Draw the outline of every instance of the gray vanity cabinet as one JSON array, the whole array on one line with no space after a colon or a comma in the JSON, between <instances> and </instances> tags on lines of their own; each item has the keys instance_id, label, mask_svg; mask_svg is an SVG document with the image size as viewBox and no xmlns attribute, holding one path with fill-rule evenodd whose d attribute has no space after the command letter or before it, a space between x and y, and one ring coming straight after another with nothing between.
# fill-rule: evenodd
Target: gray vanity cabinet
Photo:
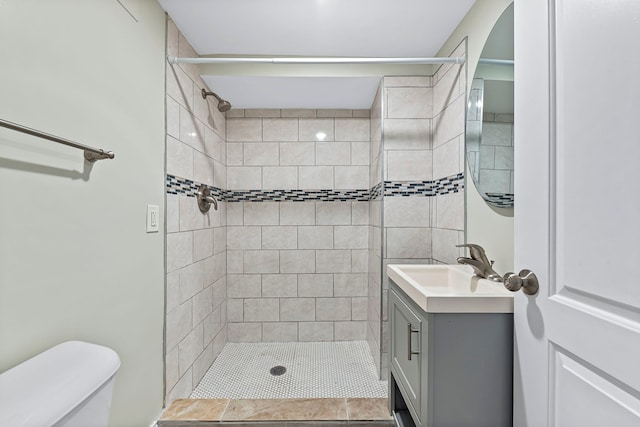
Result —
<instances>
[{"instance_id":1,"label":"gray vanity cabinet","mask_svg":"<svg viewBox=\"0 0 640 427\"><path fill-rule=\"evenodd\" d=\"M512 425L512 371L513 349L513 315L509 313L425 313L390 279L389 300L390 343L390 403L397 425L407 427L415 426L422 427L506 427Z\"/></svg>"}]
</instances>

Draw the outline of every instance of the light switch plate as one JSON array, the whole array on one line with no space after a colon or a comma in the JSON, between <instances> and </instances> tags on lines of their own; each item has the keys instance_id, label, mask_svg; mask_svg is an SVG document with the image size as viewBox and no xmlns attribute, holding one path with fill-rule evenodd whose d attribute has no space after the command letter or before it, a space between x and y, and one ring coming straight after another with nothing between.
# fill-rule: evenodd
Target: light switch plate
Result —
<instances>
[{"instance_id":1,"label":"light switch plate","mask_svg":"<svg viewBox=\"0 0 640 427\"><path fill-rule=\"evenodd\" d=\"M146 229L147 233L158 232L159 230L159 207L156 205L147 205L147 216Z\"/></svg>"}]
</instances>

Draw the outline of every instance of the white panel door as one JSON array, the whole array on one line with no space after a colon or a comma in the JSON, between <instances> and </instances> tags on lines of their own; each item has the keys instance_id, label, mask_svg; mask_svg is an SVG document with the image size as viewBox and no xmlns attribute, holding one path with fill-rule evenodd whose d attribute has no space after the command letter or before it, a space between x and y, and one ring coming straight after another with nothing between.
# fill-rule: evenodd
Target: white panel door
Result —
<instances>
[{"instance_id":1,"label":"white panel door","mask_svg":"<svg viewBox=\"0 0 640 427\"><path fill-rule=\"evenodd\" d=\"M640 0L515 0L515 147L516 153L515 268L533 270L541 281L538 295L527 296L520 292L515 297L514 425L536 427L640 426L640 201Z\"/></svg>"}]
</instances>

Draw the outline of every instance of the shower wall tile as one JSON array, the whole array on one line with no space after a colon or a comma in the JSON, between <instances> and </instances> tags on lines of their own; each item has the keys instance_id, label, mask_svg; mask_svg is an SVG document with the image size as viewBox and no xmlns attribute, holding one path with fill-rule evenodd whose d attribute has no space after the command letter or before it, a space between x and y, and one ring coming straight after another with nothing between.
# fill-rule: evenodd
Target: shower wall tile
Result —
<instances>
[{"instance_id":1,"label":"shower wall tile","mask_svg":"<svg viewBox=\"0 0 640 427\"><path fill-rule=\"evenodd\" d=\"M333 322L362 322L366 320L369 214L369 202L248 202L228 203L242 207L227 210L236 217L226 222L237 224L227 226L228 308L228 324L262 324L262 340L272 340L284 336L302 340L317 337L322 340L332 340L334 336ZM257 341L257 333L241 334L237 328L234 333L229 333L229 340L244 338ZM342 331L363 331L359 339L365 339L365 329L355 326L350 329L344 325Z\"/></svg>"},{"instance_id":2,"label":"shower wall tile","mask_svg":"<svg viewBox=\"0 0 640 427\"><path fill-rule=\"evenodd\" d=\"M262 323L228 323L228 327L227 338L229 342L258 342L262 341Z\"/></svg>"},{"instance_id":3,"label":"shower wall tile","mask_svg":"<svg viewBox=\"0 0 640 427\"><path fill-rule=\"evenodd\" d=\"M286 298L281 300L280 309L280 320L285 321L314 321L316 317L315 300L314 298Z\"/></svg>"},{"instance_id":4,"label":"shower wall tile","mask_svg":"<svg viewBox=\"0 0 640 427\"><path fill-rule=\"evenodd\" d=\"M340 142L321 142L315 144L315 148L316 152L315 156L317 165L351 165L351 147L350 143Z\"/></svg>"},{"instance_id":5,"label":"shower wall tile","mask_svg":"<svg viewBox=\"0 0 640 427\"><path fill-rule=\"evenodd\" d=\"M266 226L261 227L262 239L262 249L297 249L298 233L298 227L292 226Z\"/></svg>"},{"instance_id":6,"label":"shower wall tile","mask_svg":"<svg viewBox=\"0 0 640 427\"><path fill-rule=\"evenodd\" d=\"M305 190L322 189L334 189L334 168L330 166L299 166L298 181L299 189Z\"/></svg>"},{"instance_id":7,"label":"shower wall tile","mask_svg":"<svg viewBox=\"0 0 640 427\"><path fill-rule=\"evenodd\" d=\"M257 299L244 299L244 322L262 322L279 321L279 299L275 298L261 298Z\"/></svg>"},{"instance_id":8,"label":"shower wall tile","mask_svg":"<svg viewBox=\"0 0 640 427\"><path fill-rule=\"evenodd\" d=\"M193 176L193 163L194 151L192 148L176 139L171 136L167 136L167 142L166 146L167 154L167 173L177 176L184 177L188 177Z\"/></svg>"},{"instance_id":9,"label":"shower wall tile","mask_svg":"<svg viewBox=\"0 0 640 427\"><path fill-rule=\"evenodd\" d=\"M227 168L227 186L229 190L248 190L262 187L262 171L260 167L230 167Z\"/></svg>"},{"instance_id":10,"label":"shower wall tile","mask_svg":"<svg viewBox=\"0 0 640 427\"><path fill-rule=\"evenodd\" d=\"M279 144L280 165L300 166L309 165L315 165L315 143L311 142L302 142L290 143L284 142Z\"/></svg>"},{"instance_id":11,"label":"shower wall tile","mask_svg":"<svg viewBox=\"0 0 640 427\"><path fill-rule=\"evenodd\" d=\"M262 187L266 190L271 190L293 188L298 188L298 167L286 166L266 167L266 166L262 168L263 175L262 180Z\"/></svg>"},{"instance_id":12,"label":"shower wall tile","mask_svg":"<svg viewBox=\"0 0 640 427\"><path fill-rule=\"evenodd\" d=\"M366 335L367 323L365 320L360 322L335 322L335 341L346 341L361 340L362 336Z\"/></svg>"},{"instance_id":13,"label":"shower wall tile","mask_svg":"<svg viewBox=\"0 0 640 427\"><path fill-rule=\"evenodd\" d=\"M298 286L297 291L299 297L333 297L333 274L298 274Z\"/></svg>"},{"instance_id":14,"label":"shower wall tile","mask_svg":"<svg viewBox=\"0 0 640 427\"><path fill-rule=\"evenodd\" d=\"M275 141L279 142L288 141L298 141L298 120L285 118L271 119L265 118L263 121L263 141Z\"/></svg>"},{"instance_id":15,"label":"shower wall tile","mask_svg":"<svg viewBox=\"0 0 640 427\"><path fill-rule=\"evenodd\" d=\"M245 142L262 141L262 119L258 118L245 118L241 119L237 118L231 118L226 120L226 134L228 142Z\"/></svg>"},{"instance_id":16,"label":"shower wall tile","mask_svg":"<svg viewBox=\"0 0 640 427\"><path fill-rule=\"evenodd\" d=\"M326 117L336 118L341 117L352 117L354 110L346 109L321 109L317 111L317 118Z\"/></svg>"},{"instance_id":17,"label":"shower wall tile","mask_svg":"<svg viewBox=\"0 0 640 427\"><path fill-rule=\"evenodd\" d=\"M444 177L454 175L464 170L464 149L465 149L463 136L459 136L439 146L433 150L433 177Z\"/></svg>"},{"instance_id":18,"label":"shower wall tile","mask_svg":"<svg viewBox=\"0 0 640 427\"><path fill-rule=\"evenodd\" d=\"M281 298L292 297L297 297L297 284L298 282L296 274L266 274L262 276L262 297L279 297Z\"/></svg>"},{"instance_id":19,"label":"shower wall tile","mask_svg":"<svg viewBox=\"0 0 640 427\"><path fill-rule=\"evenodd\" d=\"M387 118L432 118L432 87L393 87L387 89Z\"/></svg>"},{"instance_id":20,"label":"shower wall tile","mask_svg":"<svg viewBox=\"0 0 640 427\"><path fill-rule=\"evenodd\" d=\"M385 181L407 181L432 180L432 150L389 150L387 153L387 168Z\"/></svg>"},{"instance_id":21,"label":"shower wall tile","mask_svg":"<svg viewBox=\"0 0 640 427\"><path fill-rule=\"evenodd\" d=\"M312 342L316 341L319 342L334 341L334 322L301 322L299 325L299 341L304 342Z\"/></svg>"},{"instance_id":22,"label":"shower wall tile","mask_svg":"<svg viewBox=\"0 0 640 427\"><path fill-rule=\"evenodd\" d=\"M298 141L317 141L321 140L327 142L335 140L334 134L335 120L329 118L325 119L299 119L299 130ZM320 138L319 134L324 136Z\"/></svg>"},{"instance_id":23,"label":"shower wall tile","mask_svg":"<svg viewBox=\"0 0 640 427\"><path fill-rule=\"evenodd\" d=\"M262 335L262 341L267 342L293 342L298 341L298 322L270 322L261 324L263 328Z\"/></svg>"},{"instance_id":24,"label":"shower wall tile","mask_svg":"<svg viewBox=\"0 0 640 427\"><path fill-rule=\"evenodd\" d=\"M364 141L368 142L370 139L370 121L367 119L335 119L335 141Z\"/></svg>"},{"instance_id":25,"label":"shower wall tile","mask_svg":"<svg viewBox=\"0 0 640 427\"><path fill-rule=\"evenodd\" d=\"M204 214L199 211L195 198L180 194L167 194L166 242L167 292L165 375L167 401L180 397L188 397L203 374L221 350L226 341L227 297L227 263L226 202L220 201L218 210ZM226 118L213 105L211 101L202 99L199 92L204 85L195 66L189 64L167 65L166 94L167 119L166 154L167 173L184 179L224 188L227 184ZM178 56L196 56L195 52L181 34L173 22L169 19L167 35L167 50Z\"/></svg>"},{"instance_id":26,"label":"shower wall tile","mask_svg":"<svg viewBox=\"0 0 640 427\"><path fill-rule=\"evenodd\" d=\"M312 225L316 223L316 203L283 202L279 203L280 213L280 225Z\"/></svg>"},{"instance_id":27,"label":"shower wall tile","mask_svg":"<svg viewBox=\"0 0 640 427\"><path fill-rule=\"evenodd\" d=\"M392 150L402 149L400 150L431 149L431 119L386 119L384 125L384 141L385 149Z\"/></svg>"},{"instance_id":28,"label":"shower wall tile","mask_svg":"<svg viewBox=\"0 0 640 427\"><path fill-rule=\"evenodd\" d=\"M279 145L276 143L258 142L260 143L243 143L243 164L250 166L271 166L279 164Z\"/></svg>"},{"instance_id":29,"label":"shower wall tile","mask_svg":"<svg viewBox=\"0 0 640 427\"><path fill-rule=\"evenodd\" d=\"M317 110L313 109L282 109L281 112L281 117L288 117L309 118L313 118L317 117Z\"/></svg>"}]
</instances>

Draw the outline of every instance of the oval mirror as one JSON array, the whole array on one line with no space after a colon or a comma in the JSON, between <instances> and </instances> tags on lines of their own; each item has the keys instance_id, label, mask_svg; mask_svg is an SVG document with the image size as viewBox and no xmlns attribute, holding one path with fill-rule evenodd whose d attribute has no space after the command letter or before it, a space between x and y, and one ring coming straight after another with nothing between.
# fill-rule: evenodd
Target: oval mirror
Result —
<instances>
[{"instance_id":1,"label":"oval mirror","mask_svg":"<svg viewBox=\"0 0 640 427\"><path fill-rule=\"evenodd\" d=\"M467 109L466 138L466 150L468 166L476 188L485 201L494 207L507 208L514 206L514 161L513 126L514 122L513 57L514 46L513 41L513 4L511 4L497 21L485 44L478 63L471 86Z\"/></svg>"}]
</instances>

